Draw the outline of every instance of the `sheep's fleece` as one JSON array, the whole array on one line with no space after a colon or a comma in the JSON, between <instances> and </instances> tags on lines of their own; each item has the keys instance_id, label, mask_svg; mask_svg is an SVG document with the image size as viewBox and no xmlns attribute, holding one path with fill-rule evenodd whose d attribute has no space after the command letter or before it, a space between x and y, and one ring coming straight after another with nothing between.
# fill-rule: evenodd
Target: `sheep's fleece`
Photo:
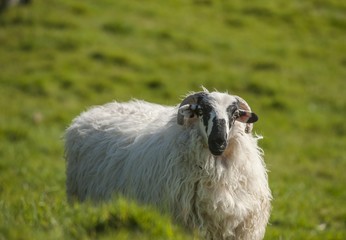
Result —
<instances>
[{"instance_id":1,"label":"sheep's fleece","mask_svg":"<svg viewBox=\"0 0 346 240\"><path fill-rule=\"evenodd\" d=\"M257 144L258 137L251 133L253 122L257 121L257 115L252 113L247 103L239 97L226 93L208 92L205 88L203 92L189 94L181 104L174 107L164 106L137 100L124 103L113 102L102 106L93 107L76 118L65 133L65 154L67 166L67 194L69 202L89 200L97 202L109 200L116 195L120 195L144 204L150 204L162 211L170 213L175 221L191 229L196 229L206 239L263 239L271 208L271 195L262 151Z\"/></svg>"}]
</instances>

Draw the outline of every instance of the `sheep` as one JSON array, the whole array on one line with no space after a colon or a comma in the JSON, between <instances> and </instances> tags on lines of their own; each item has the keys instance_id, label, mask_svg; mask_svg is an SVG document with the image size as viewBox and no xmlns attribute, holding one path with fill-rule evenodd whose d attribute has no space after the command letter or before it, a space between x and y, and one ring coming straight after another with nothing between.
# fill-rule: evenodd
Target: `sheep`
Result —
<instances>
[{"instance_id":1,"label":"sheep","mask_svg":"<svg viewBox=\"0 0 346 240\"><path fill-rule=\"evenodd\" d=\"M179 106L165 106L138 100L122 103L114 102L94 107L77 117L66 131L65 138L65 156L67 164L67 195L70 202L90 200L97 202L110 200L116 194L138 201L139 203L152 205L163 212L169 213L175 221L190 229L196 229L206 239L263 239L270 214L272 198L262 150L256 143L262 137L251 134L253 123L259 119L252 111L246 101L239 97L225 93L203 89L203 92L189 93Z\"/></svg>"}]
</instances>

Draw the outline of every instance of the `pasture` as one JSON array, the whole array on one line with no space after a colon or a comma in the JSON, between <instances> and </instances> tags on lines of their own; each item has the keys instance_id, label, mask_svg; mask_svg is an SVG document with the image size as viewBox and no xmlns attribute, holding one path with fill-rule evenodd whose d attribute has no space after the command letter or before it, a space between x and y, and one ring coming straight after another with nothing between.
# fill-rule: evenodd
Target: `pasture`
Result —
<instances>
[{"instance_id":1,"label":"pasture","mask_svg":"<svg viewBox=\"0 0 346 240\"><path fill-rule=\"evenodd\" d=\"M188 91L199 91L203 85L210 90L227 91L244 97L260 118L253 131L265 137L260 143L265 152L265 160L269 171L269 182L274 196L272 213L265 239L318 239L329 240L346 239L346 126L345 122L346 114L346 2L338 0L248 1L187 0L149 1L127 0L72 1L66 0L35 0L29 5L11 7L0 13L0 239L198 239L196 235L171 222L169 216L163 216L149 206L140 206L125 199L115 199L112 203L96 206L88 203L71 206L66 202L63 133L74 117L91 106L113 101L125 101L135 98L167 105L177 104Z\"/></svg>"}]
</instances>

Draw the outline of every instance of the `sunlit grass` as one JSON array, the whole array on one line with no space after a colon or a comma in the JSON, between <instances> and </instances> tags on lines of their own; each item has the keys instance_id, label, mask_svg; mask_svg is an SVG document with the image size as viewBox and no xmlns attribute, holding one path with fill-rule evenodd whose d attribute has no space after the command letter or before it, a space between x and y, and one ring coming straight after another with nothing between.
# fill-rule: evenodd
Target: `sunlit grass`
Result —
<instances>
[{"instance_id":1,"label":"sunlit grass","mask_svg":"<svg viewBox=\"0 0 346 240\"><path fill-rule=\"evenodd\" d=\"M199 91L202 85L212 90L226 91L243 96L260 118L253 131L264 136L260 144L264 148L270 183L274 198L271 220L265 239L346 239L346 192L344 188L346 161L345 143L346 129L344 124L346 101L344 95L346 73L345 16L346 6L343 1L334 0L312 1L221 1L179 0L165 1L151 0L144 3L140 1L112 0L74 2L37 0L25 7L13 6L0 14L0 239L184 239L193 237L171 223L168 216L163 216L147 207L139 207L122 199L100 206L86 204L71 206L67 204L65 194L65 163L63 157L63 132L74 117L91 106L115 100L122 101L137 98L164 104L178 104L183 95L190 91Z\"/></svg>"}]
</instances>

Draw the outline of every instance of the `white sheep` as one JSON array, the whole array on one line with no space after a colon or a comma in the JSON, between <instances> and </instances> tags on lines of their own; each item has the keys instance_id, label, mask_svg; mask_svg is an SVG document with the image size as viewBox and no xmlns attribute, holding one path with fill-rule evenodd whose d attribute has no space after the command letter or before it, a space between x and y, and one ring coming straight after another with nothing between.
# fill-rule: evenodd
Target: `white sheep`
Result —
<instances>
[{"instance_id":1,"label":"white sheep","mask_svg":"<svg viewBox=\"0 0 346 240\"><path fill-rule=\"evenodd\" d=\"M207 239L263 239L271 208L271 192L269 188L266 170L261 151L257 144L258 137L251 135L252 123L258 119L244 100L240 97L218 92L208 92L205 88L203 92L189 94L178 107L163 106L136 100L125 103L114 102L88 110L75 119L66 132L65 152L67 163L67 193L69 201L90 199L94 201L108 200L118 194L135 200L141 203L154 205L159 209L172 215L174 220L192 229L197 229Z\"/></svg>"}]
</instances>

